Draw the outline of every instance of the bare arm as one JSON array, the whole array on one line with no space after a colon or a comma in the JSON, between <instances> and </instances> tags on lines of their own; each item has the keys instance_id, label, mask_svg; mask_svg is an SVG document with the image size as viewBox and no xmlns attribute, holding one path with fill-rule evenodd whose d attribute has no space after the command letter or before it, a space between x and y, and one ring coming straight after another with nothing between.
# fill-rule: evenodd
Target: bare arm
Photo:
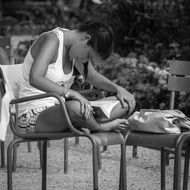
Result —
<instances>
[{"instance_id":1,"label":"bare arm","mask_svg":"<svg viewBox=\"0 0 190 190\"><path fill-rule=\"evenodd\" d=\"M34 56L34 61L31 68L29 78L30 84L36 88L46 92L54 92L62 96L68 91L70 92L70 98L74 99L79 101L81 105L81 111L87 119L88 118L90 117L91 107L88 106L90 102L77 92L70 89L68 90L67 88L57 84L45 77L48 69L48 65L52 63L58 48L59 43L58 40L55 35L51 34L48 34L43 41L42 44L39 44L40 49L39 47L36 51L35 45L32 47L34 51L33 50L34 53L33 58Z\"/></svg>"},{"instance_id":2,"label":"bare arm","mask_svg":"<svg viewBox=\"0 0 190 190\"><path fill-rule=\"evenodd\" d=\"M30 84L36 88L46 92L55 92L59 94L59 95L63 95L65 89L61 86L57 84L45 77L49 64L51 64L53 59L55 56L56 51L58 48L59 43L57 37L54 35L56 34L48 34L45 36L41 36L38 40L33 46L31 49L32 55L34 57L34 61L31 68L30 72L29 79Z\"/></svg>"},{"instance_id":3,"label":"bare arm","mask_svg":"<svg viewBox=\"0 0 190 190\"><path fill-rule=\"evenodd\" d=\"M88 72L87 81L94 86L103 90L113 92L117 92L117 90L119 87L118 85L114 83L110 80L96 71L90 62L89 63Z\"/></svg>"},{"instance_id":4,"label":"bare arm","mask_svg":"<svg viewBox=\"0 0 190 190\"><path fill-rule=\"evenodd\" d=\"M129 107L129 114L130 112L131 114L135 107L135 100L133 95L122 87L114 83L110 80L97 72L94 68L90 62L89 63L88 68L88 72L87 81L94 86L103 90L111 92L115 92L117 93L117 97L120 101L123 107ZM83 66L81 64L79 65L75 65L82 74L84 69Z\"/></svg>"}]
</instances>

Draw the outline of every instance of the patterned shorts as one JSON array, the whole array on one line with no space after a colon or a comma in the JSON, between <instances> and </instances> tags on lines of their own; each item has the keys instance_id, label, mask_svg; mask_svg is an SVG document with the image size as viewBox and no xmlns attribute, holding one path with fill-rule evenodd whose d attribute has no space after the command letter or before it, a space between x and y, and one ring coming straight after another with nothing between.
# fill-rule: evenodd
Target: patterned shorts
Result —
<instances>
[{"instance_id":1,"label":"patterned shorts","mask_svg":"<svg viewBox=\"0 0 190 190\"><path fill-rule=\"evenodd\" d=\"M17 130L18 132L23 134L30 133L35 133L35 127L36 121L40 113L48 107L46 106L42 107L41 107L28 110L27 113L24 114L19 117L18 120Z\"/></svg>"}]
</instances>

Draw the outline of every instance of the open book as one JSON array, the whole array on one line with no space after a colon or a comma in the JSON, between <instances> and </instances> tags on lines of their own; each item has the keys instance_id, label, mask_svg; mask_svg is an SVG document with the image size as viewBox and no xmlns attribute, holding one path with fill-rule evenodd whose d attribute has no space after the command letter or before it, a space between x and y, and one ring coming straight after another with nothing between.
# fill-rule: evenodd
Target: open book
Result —
<instances>
[{"instance_id":1,"label":"open book","mask_svg":"<svg viewBox=\"0 0 190 190\"><path fill-rule=\"evenodd\" d=\"M93 110L95 117L100 118L110 118L111 112L115 106L119 103L119 100L113 100L115 101L109 100L104 100L106 101L101 100L98 100L94 101L90 101L91 105L93 108Z\"/></svg>"}]
</instances>

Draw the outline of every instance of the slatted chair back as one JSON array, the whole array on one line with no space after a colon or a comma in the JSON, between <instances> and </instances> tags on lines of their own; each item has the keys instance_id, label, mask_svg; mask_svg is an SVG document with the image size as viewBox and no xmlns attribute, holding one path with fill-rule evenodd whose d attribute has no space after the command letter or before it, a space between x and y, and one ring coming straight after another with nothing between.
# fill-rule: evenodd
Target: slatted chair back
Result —
<instances>
[{"instance_id":1,"label":"slatted chair back","mask_svg":"<svg viewBox=\"0 0 190 190\"><path fill-rule=\"evenodd\" d=\"M0 78L2 85L1 83L0 91L2 98L5 94L6 96L7 97L14 98L18 98L19 90L19 80L21 73L22 64L15 64L11 65L0 65ZM5 130L4 130L2 126L0 126L0 139L3 139L3 134L7 131ZM4 113L6 115L5 110L9 108L6 107L6 104L2 104L1 109L5 112L2 112L1 117L2 118ZM6 124L0 121L1 125L3 123L3 126ZM13 111L13 114L15 114L15 108Z\"/></svg>"},{"instance_id":2,"label":"slatted chair back","mask_svg":"<svg viewBox=\"0 0 190 190\"><path fill-rule=\"evenodd\" d=\"M169 66L169 71L171 75L169 76L168 81L168 89L170 92L170 109L174 109L175 96L176 92L182 92L182 91L186 92L190 92L190 61L186 61L172 60L174 61L170 61Z\"/></svg>"},{"instance_id":3,"label":"slatted chair back","mask_svg":"<svg viewBox=\"0 0 190 190\"><path fill-rule=\"evenodd\" d=\"M5 111L5 105L2 104L2 99L5 94L7 90L11 88L11 90L16 98L17 96L18 98L19 86L18 82L19 83L18 79L20 75L21 71L21 64L16 64L18 65L13 64L11 65L0 65L0 118L2 118L3 111ZM0 141L1 149L1 167L4 167L5 165L5 148L4 141ZM0 121L1 125L0 126L0 139L2 139L2 135L7 132L6 131L2 126L4 122ZM6 88L5 75L4 75L6 72L6 79L8 80L10 88ZM13 159L14 164L13 167L15 171L16 165L16 157L14 154L14 161ZM15 108L14 111L12 115L10 116L14 117L15 115ZM15 154L16 154L15 150L14 153Z\"/></svg>"},{"instance_id":4,"label":"slatted chair back","mask_svg":"<svg viewBox=\"0 0 190 190\"><path fill-rule=\"evenodd\" d=\"M10 60L12 56L11 45L11 39L8 37L1 37L0 35L0 65L10 64ZM5 167L5 146L4 142L1 142L0 140L1 159L1 167ZM1 78L0 81L0 108L1 106L1 101L2 97L4 94L5 93L4 82L3 78ZM2 77L2 73L0 73L1 76L0 77ZM1 113L1 108L0 110L0 115Z\"/></svg>"}]
</instances>

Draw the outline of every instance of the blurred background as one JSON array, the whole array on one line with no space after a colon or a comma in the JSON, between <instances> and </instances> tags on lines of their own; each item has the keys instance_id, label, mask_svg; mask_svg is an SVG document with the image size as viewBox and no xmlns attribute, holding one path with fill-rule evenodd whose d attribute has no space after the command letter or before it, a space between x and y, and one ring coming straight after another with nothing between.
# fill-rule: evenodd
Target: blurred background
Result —
<instances>
[{"instance_id":1,"label":"blurred background","mask_svg":"<svg viewBox=\"0 0 190 190\"><path fill-rule=\"evenodd\" d=\"M98 19L112 26L115 34L115 46L114 53L107 59L103 65L97 65L96 69L110 79L134 93L137 101L137 105L136 109L147 108L168 109L168 99L169 95L166 87L166 83L168 75L168 60L174 59L185 60L190 60L190 0L35 0L0 0L0 36L8 36L12 38L14 51L15 63L22 62L28 48L36 37L41 33L45 31L50 30L58 26L70 29L77 28L82 22L93 19ZM179 93L180 99L177 103L179 109L190 115L190 99L185 100L188 94L184 93Z\"/></svg>"}]
</instances>

